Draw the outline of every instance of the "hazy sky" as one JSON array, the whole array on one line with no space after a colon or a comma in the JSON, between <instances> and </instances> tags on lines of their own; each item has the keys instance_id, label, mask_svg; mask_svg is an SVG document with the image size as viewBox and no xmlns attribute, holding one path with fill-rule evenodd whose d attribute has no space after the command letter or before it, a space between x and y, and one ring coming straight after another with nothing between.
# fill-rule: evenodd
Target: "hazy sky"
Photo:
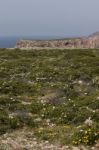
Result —
<instances>
[{"instance_id":1,"label":"hazy sky","mask_svg":"<svg viewBox=\"0 0 99 150\"><path fill-rule=\"evenodd\" d=\"M92 33L96 31L99 31L99 0L0 0L0 36L4 36L23 35L40 36L38 35L44 36L48 35L63 36L71 36L86 35Z\"/></svg>"}]
</instances>

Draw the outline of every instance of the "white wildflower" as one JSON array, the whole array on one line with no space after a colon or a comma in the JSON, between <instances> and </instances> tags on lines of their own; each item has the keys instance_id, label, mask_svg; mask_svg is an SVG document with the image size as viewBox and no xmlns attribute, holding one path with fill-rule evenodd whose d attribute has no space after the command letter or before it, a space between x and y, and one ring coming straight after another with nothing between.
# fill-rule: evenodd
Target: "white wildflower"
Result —
<instances>
[{"instance_id":1,"label":"white wildflower","mask_svg":"<svg viewBox=\"0 0 99 150\"><path fill-rule=\"evenodd\" d=\"M85 124L91 126L92 126L93 122L91 119L91 117L89 117L89 118L85 120Z\"/></svg>"}]
</instances>

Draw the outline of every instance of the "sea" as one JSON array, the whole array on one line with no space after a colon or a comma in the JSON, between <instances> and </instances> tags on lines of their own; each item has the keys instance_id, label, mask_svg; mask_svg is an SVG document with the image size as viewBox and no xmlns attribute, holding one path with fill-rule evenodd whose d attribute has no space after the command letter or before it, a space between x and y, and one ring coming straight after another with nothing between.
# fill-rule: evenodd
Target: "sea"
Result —
<instances>
[{"instance_id":1,"label":"sea","mask_svg":"<svg viewBox=\"0 0 99 150\"><path fill-rule=\"evenodd\" d=\"M16 41L19 39L16 37L0 37L0 48L14 48L16 44Z\"/></svg>"},{"instance_id":2,"label":"sea","mask_svg":"<svg viewBox=\"0 0 99 150\"><path fill-rule=\"evenodd\" d=\"M23 39L24 41L25 39L32 40L47 40L60 39L64 37L56 36L26 36L22 37L24 36L18 36L20 37L14 36L16 37L0 37L0 48L14 48L16 44L16 41L19 40Z\"/></svg>"}]
</instances>

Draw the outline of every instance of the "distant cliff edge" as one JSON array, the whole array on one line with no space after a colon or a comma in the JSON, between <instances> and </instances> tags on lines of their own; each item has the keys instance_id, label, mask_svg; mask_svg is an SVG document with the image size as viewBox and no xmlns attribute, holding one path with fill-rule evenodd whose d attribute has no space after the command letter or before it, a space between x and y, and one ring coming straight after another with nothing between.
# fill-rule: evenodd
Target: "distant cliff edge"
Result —
<instances>
[{"instance_id":1,"label":"distant cliff edge","mask_svg":"<svg viewBox=\"0 0 99 150\"><path fill-rule=\"evenodd\" d=\"M63 49L68 48L72 48L70 49L77 48L99 48L99 32L95 32L97 33L94 33L91 35L87 37L75 38L68 38L61 40L18 40L16 43L16 48L26 48L24 49L28 48L32 49L33 47L33 49L40 48L65 48Z\"/></svg>"}]
</instances>

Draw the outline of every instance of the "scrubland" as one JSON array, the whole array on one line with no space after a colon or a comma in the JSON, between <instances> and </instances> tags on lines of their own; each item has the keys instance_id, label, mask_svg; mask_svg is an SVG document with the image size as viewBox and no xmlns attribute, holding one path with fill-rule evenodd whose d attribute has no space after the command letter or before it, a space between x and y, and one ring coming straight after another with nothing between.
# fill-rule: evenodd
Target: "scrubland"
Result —
<instances>
[{"instance_id":1,"label":"scrubland","mask_svg":"<svg viewBox=\"0 0 99 150\"><path fill-rule=\"evenodd\" d=\"M35 138L39 141L46 141L53 144L57 143L62 146L67 145L84 145L89 147L98 144L99 140L99 49L86 49L82 50L78 49L72 50L60 50L56 49L52 50L24 50L14 49L10 50L4 49L0 49L0 138L2 139L4 135L10 136L9 134L18 132L22 130L26 129L24 133L25 134L29 132L33 133L33 138Z\"/></svg>"}]
</instances>

